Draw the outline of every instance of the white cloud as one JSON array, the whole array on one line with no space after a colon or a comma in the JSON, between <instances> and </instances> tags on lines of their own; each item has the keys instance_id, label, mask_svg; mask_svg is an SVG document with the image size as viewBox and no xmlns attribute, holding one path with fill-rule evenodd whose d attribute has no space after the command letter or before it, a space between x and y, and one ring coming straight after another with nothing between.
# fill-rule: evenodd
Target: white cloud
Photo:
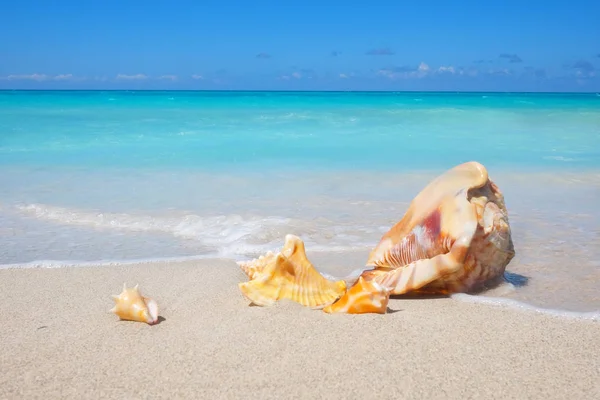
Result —
<instances>
[{"instance_id":1,"label":"white cloud","mask_svg":"<svg viewBox=\"0 0 600 400\"><path fill-rule=\"evenodd\" d=\"M399 67L388 68L380 69L377 74L388 78L393 80L397 79L420 78L424 77L431 73L430 67L425 62L421 62L418 67L403 66Z\"/></svg>"},{"instance_id":2,"label":"white cloud","mask_svg":"<svg viewBox=\"0 0 600 400\"><path fill-rule=\"evenodd\" d=\"M18 81L35 81L39 82L46 81L61 81L82 80L86 79L82 77L76 77L72 74L59 74L54 76L46 74L33 73L35 74L13 74L0 78L1 80Z\"/></svg>"},{"instance_id":3,"label":"white cloud","mask_svg":"<svg viewBox=\"0 0 600 400\"><path fill-rule=\"evenodd\" d=\"M452 66L440 66L437 71L437 72L442 73L446 73L455 74L456 72L455 68Z\"/></svg>"},{"instance_id":4,"label":"white cloud","mask_svg":"<svg viewBox=\"0 0 600 400\"><path fill-rule=\"evenodd\" d=\"M406 66L383 68L377 71L377 75L385 77L392 80L401 79L421 78L444 74L458 75L477 76L478 72L477 69L470 68L466 69L462 67L455 67L451 65L436 67L438 68L433 68L424 62L422 62L416 67L410 66ZM493 72L496 74L509 73L507 69Z\"/></svg>"},{"instance_id":5,"label":"white cloud","mask_svg":"<svg viewBox=\"0 0 600 400\"><path fill-rule=\"evenodd\" d=\"M71 74L60 74L55 76L51 79L58 81L74 80L74 76Z\"/></svg>"},{"instance_id":6,"label":"white cloud","mask_svg":"<svg viewBox=\"0 0 600 400\"><path fill-rule=\"evenodd\" d=\"M506 68L501 68L499 69L489 69L488 72L489 75L500 76L508 76L512 75L512 71Z\"/></svg>"},{"instance_id":7,"label":"white cloud","mask_svg":"<svg viewBox=\"0 0 600 400\"><path fill-rule=\"evenodd\" d=\"M474 68L469 68L467 69L460 67L457 72L460 75L465 75L473 77L478 76L479 72L478 69Z\"/></svg>"},{"instance_id":8,"label":"white cloud","mask_svg":"<svg viewBox=\"0 0 600 400\"><path fill-rule=\"evenodd\" d=\"M396 74L394 71L394 69L384 68L379 70L378 70L376 74L379 75L392 79L394 79L396 75Z\"/></svg>"},{"instance_id":9,"label":"white cloud","mask_svg":"<svg viewBox=\"0 0 600 400\"><path fill-rule=\"evenodd\" d=\"M52 78L45 74L41 74L35 73L33 74L28 74L30 75L24 74L9 75L5 78L8 80L25 80L44 81Z\"/></svg>"},{"instance_id":10,"label":"white cloud","mask_svg":"<svg viewBox=\"0 0 600 400\"><path fill-rule=\"evenodd\" d=\"M303 75L299 72L294 72L288 75L283 75L276 78L278 80L284 80L286 81L292 79L301 79Z\"/></svg>"},{"instance_id":11,"label":"white cloud","mask_svg":"<svg viewBox=\"0 0 600 400\"><path fill-rule=\"evenodd\" d=\"M117 80L144 80L148 78L148 76L144 74L126 75L128 74L118 74L116 77Z\"/></svg>"},{"instance_id":12,"label":"white cloud","mask_svg":"<svg viewBox=\"0 0 600 400\"><path fill-rule=\"evenodd\" d=\"M417 70L420 72L425 73L429 71L430 69L430 68L426 63L422 62L421 62Z\"/></svg>"},{"instance_id":13,"label":"white cloud","mask_svg":"<svg viewBox=\"0 0 600 400\"><path fill-rule=\"evenodd\" d=\"M201 75L197 74L194 74L190 77L192 77L192 79L198 80L202 80L205 78Z\"/></svg>"},{"instance_id":14,"label":"white cloud","mask_svg":"<svg viewBox=\"0 0 600 400\"><path fill-rule=\"evenodd\" d=\"M348 75L344 73L340 73L339 76L339 78L346 79L350 77Z\"/></svg>"},{"instance_id":15,"label":"white cloud","mask_svg":"<svg viewBox=\"0 0 600 400\"><path fill-rule=\"evenodd\" d=\"M161 80L168 80L175 81L179 78L175 75L163 75L158 78Z\"/></svg>"},{"instance_id":16,"label":"white cloud","mask_svg":"<svg viewBox=\"0 0 600 400\"><path fill-rule=\"evenodd\" d=\"M576 70L575 73L576 78L580 79L581 78L587 78L594 77L595 75L595 71Z\"/></svg>"}]
</instances>

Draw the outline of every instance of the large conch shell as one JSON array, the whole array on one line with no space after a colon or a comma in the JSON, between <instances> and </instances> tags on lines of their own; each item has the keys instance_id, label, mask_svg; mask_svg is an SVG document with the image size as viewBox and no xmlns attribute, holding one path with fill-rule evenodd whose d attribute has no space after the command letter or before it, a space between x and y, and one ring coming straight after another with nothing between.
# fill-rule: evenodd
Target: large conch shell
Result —
<instances>
[{"instance_id":1,"label":"large conch shell","mask_svg":"<svg viewBox=\"0 0 600 400\"><path fill-rule=\"evenodd\" d=\"M118 316L122 320L128 320L132 321L145 322L151 325L158 323L158 307L155 300L142 296L139 290L139 285L128 289L124 283L122 292L118 295L111 295L116 304L110 311Z\"/></svg>"},{"instance_id":2,"label":"large conch shell","mask_svg":"<svg viewBox=\"0 0 600 400\"><path fill-rule=\"evenodd\" d=\"M277 254L271 254L246 263L238 263L251 280L247 282L240 283L239 287L244 296L256 305L265 306L272 305L278 300L287 299L312 308L319 308L331 304L341 296L346 290L346 285L344 281L329 281L318 272L307 259L303 242L295 235L288 234L285 239L285 243L281 252Z\"/></svg>"},{"instance_id":3,"label":"large conch shell","mask_svg":"<svg viewBox=\"0 0 600 400\"><path fill-rule=\"evenodd\" d=\"M456 166L434 179L414 198L402 219L383 235L378 245L371 251L363 272L357 280L330 282L318 273L306 258L303 241L289 234L282 252L276 255L270 254L247 263L239 264L251 281L240 284L243 294L259 305L269 305L281 298L288 298L303 304L325 304L325 312L365 313L370 312L385 313L389 296L408 293L445 294L470 291L481 287L487 282L502 276L506 267L515 255L510 226L502 192L489 177L486 168L478 162L468 162Z\"/></svg>"}]
</instances>

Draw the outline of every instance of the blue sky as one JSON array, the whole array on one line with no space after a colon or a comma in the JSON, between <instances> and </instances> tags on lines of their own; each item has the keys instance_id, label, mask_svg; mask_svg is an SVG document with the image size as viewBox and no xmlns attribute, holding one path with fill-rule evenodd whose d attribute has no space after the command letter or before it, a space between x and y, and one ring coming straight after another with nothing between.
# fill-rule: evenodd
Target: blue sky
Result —
<instances>
[{"instance_id":1,"label":"blue sky","mask_svg":"<svg viewBox=\"0 0 600 400\"><path fill-rule=\"evenodd\" d=\"M304 1L228 0L164 1L106 0L4 1L0 3L0 88L93 89L126 89L403 90L600 91L600 0L459 1L431 0L425 2L337 0Z\"/></svg>"}]
</instances>

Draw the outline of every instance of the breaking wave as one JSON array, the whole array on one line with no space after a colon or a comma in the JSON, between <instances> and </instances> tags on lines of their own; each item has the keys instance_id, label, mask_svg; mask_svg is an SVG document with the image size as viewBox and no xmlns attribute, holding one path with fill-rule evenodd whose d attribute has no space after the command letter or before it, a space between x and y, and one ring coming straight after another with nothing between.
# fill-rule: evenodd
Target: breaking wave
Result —
<instances>
[{"instance_id":1,"label":"breaking wave","mask_svg":"<svg viewBox=\"0 0 600 400\"><path fill-rule=\"evenodd\" d=\"M223 257L228 258L255 257L269 250L274 251L282 247L286 233L292 233L302 237L309 251L347 251L372 245L373 240L380 235L381 228L342 224L323 218L307 220L269 216L232 214L226 215L201 215L177 211L155 215L124 213L108 213L37 204L17 205L15 209L20 216L65 226L73 226L113 232L167 234L183 241L192 241L205 250L197 257Z\"/></svg>"}]
</instances>

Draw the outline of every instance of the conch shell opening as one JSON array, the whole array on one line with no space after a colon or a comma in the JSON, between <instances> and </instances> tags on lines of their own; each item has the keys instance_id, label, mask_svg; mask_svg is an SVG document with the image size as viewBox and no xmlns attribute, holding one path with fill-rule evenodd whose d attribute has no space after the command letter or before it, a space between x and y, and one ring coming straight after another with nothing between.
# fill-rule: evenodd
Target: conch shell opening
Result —
<instances>
[{"instance_id":1,"label":"conch shell opening","mask_svg":"<svg viewBox=\"0 0 600 400\"><path fill-rule=\"evenodd\" d=\"M150 325L155 325L158 321L158 306L155 300L142 296L139 290L139 285L128 289L124 283L122 292L118 295L111 295L116 305L109 311L115 314L122 320L127 320L131 321L144 322Z\"/></svg>"}]
</instances>

